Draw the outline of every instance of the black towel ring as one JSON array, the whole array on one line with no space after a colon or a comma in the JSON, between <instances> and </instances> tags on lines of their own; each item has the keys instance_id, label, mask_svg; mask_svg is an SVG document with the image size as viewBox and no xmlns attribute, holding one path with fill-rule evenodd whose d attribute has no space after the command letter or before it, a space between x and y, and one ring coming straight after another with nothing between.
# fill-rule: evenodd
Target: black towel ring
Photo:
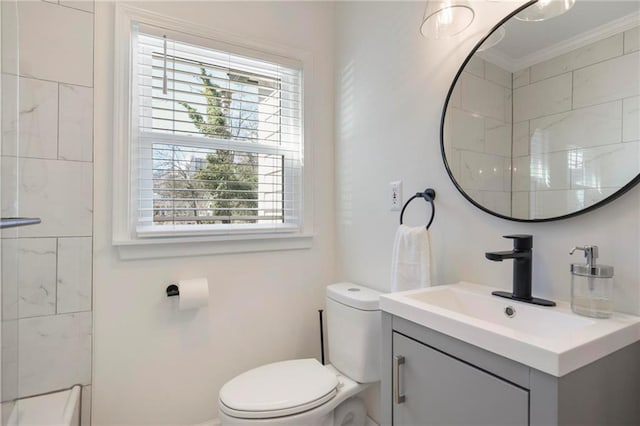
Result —
<instances>
[{"instance_id":1,"label":"black towel ring","mask_svg":"<svg viewBox=\"0 0 640 426\"><path fill-rule=\"evenodd\" d=\"M403 206L400 216L400 224L403 224L403 218L404 212L406 208L410 202L417 198L422 198L431 204L431 217L427 225L426 224L426 229L429 229L434 219L435 213L435 209L434 200L436 196L435 190L431 188L427 188L424 192L419 192L407 200L407 201Z\"/></svg>"}]
</instances>

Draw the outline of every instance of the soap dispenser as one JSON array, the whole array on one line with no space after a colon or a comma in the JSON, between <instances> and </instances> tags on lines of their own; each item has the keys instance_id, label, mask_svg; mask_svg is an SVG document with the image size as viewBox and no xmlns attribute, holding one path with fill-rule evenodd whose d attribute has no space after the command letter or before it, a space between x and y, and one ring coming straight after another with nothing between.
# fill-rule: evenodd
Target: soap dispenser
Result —
<instances>
[{"instance_id":1,"label":"soap dispenser","mask_svg":"<svg viewBox=\"0 0 640 426\"><path fill-rule=\"evenodd\" d=\"M586 264L578 263L571 264L571 282L572 292L571 305L573 312L578 314L596 318L609 318L612 314L612 300L614 267L606 265L597 265L596 260L598 257L598 246L574 247L570 252L571 255L577 250L583 251L586 259Z\"/></svg>"}]
</instances>

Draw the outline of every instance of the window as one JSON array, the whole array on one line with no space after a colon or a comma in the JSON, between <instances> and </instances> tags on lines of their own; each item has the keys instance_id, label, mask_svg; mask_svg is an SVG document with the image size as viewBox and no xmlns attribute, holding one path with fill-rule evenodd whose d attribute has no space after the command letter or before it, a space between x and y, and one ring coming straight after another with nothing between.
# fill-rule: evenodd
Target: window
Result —
<instances>
[{"instance_id":1,"label":"window","mask_svg":"<svg viewBox=\"0 0 640 426\"><path fill-rule=\"evenodd\" d=\"M301 117L300 70L276 63L245 57L168 38L162 29L139 25L139 29L133 40L133 96L138 98L133 113L137 121L138 180L137 233L144 236L193 231L214 231L294 229L298 224L298 191L301 163Z\"/></svg>"},{"instance_id":2,"label":"window","mask_svg":"<svg viewBox=\"0 0 640 426\"><path fill-rule=\"evenodd\" d=\"M120 102L128 111L127 129L117 129L124 141L116 151L116 158L128 157L126 186L119 192L128 194L128 208L122 209L123 199L113 204L118 217L125 210L128 216L114 227L114 240L136 240L198 236L210 236L219 239L236 236L265 238L269 234L300 234L304 231L303 192L303 61L210 38L206 35L185 34L173 29L166 18L159 24L127 14L124 27L128 32L127 83L116 84L127 92Z\"/></svg>"}]
</instances>

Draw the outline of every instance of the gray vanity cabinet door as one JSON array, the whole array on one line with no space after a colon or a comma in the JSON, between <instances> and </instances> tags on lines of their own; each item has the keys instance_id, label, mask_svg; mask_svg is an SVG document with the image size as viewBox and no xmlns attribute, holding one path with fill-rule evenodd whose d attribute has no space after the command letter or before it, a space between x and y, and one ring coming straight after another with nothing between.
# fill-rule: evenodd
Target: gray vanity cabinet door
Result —
<instances>
[{"instance_id":1,"label":"gray vanity cabinet door","mask_svg":"<svg viewBox=\"0 0 640 426\"><path fill-rule=\"evenodd\" d=\"M429 426L433 425L452 426L516 426L529 424L529 392L448 355L394 332L393 337L393 356L404 357L404 364L399 364L399 395L404 397L404 401L399 403L396 399L397 395L393 394L393 425L398 426Z\"/></svg>"}]
</instances>

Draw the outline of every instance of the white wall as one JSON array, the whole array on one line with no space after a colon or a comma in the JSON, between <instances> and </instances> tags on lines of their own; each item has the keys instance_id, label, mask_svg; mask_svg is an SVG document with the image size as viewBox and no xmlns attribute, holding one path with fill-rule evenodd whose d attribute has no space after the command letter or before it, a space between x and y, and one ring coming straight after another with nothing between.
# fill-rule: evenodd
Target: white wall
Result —
<instances>
[{"instance_id":1,"label":"white wall","mask_svg":"<svg viewBox=\"0 0 640 426\"><path fill-rule=\"evenodd\" d=\"M311 135L314 154L315 189L314 194L315 239L310 250L209 256L139 261L120 261L111 241L113 62L113 3L96 2L95 109L95 147L94 348L94 400L93 425L193 424L217 417L217 395L222 384L240 372L263 363L295 357L319 357L317 309L324 306L324 287L334 279L334 266L333 119L333 5L328 3L181 2L136 2L135 5L261 42L285 45L310 52L314 59L312 103ZM196 312L175 312L164 294L166 285L173 280L202 276L209 278L211 292L209 307Z\"/></svg>"},{"instance_id":2,"label":"white wall","mask_svg":"<svg viewBox=\"0 0 640 426\"><path fill-rule=\"evenodd\" d=\"M601 261L616 267L615 309L628 312L640 313L640 264L638 243L640 236L640 188L636 187L616 201L591 213L560 222L525 224L501 220L476 209L459 194L447 176L440 154L439 128L442 105L456 71L479 37L517 3L473 2L477 18L469 29L454 39L428 40L421 37L418 30L424 10L424 2L341 3L337 6L336 97L336 154L339 266L339 277L387 290L391 247L399 215L388 210L388 181L402 179L405 198L430 186L437 190L437 211L432 231L436 284L466 280L507 288L511 288L511 262L496 263L485 260L484 253L490 250L509 249L511 242L500 237L510 233L530 233L534 235L534 295L568 301L570 294L569 263L582 260L567 254L573 245L595 244L600 246ZM415 201L408 210L406 223L417 225L425 221L429 207Z\"/></svg>"}]
</instances>

